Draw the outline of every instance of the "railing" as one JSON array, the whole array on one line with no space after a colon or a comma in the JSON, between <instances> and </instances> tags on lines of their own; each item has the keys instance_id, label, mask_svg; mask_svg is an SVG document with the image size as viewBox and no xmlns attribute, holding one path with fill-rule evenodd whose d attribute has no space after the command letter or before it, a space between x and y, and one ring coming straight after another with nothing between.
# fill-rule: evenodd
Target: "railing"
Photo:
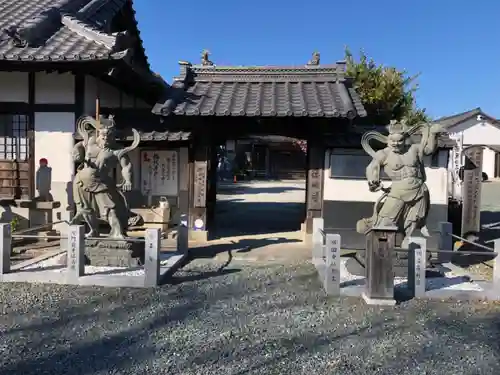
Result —
<instances>
[{"instance_id":1,"label":"railing","mask_svg":"<svg viewBox=\"0 0 500 375\"><path fill-rule=\"evenodd\" d=\"M3 222L0 226L1 239L0 237L0 279L5 275L12 272L11 267L10 258L12 247L12 238L40 238L44 239L51 238L55 239L66 240L66 249L68 254L66 268L66 278L69 283L77 283L80 278L85 276L85 242L90 240L120 242L144 243L145 248L144 259L144 286L157 286L160 280L160 274L161 260L160 255L162 235L160 228L146 229L145 238L128 237L124 238L94 237L85 237L85 225L69 225L67 236L54 236L34 235L22 233L11 232L11 225ZM183 214L181 217L179 225L171 230L177 229L176 248L178 254L187 255L189 250L188 241L188 230L187 215Z\"/></svg>"},{"instance_id":2,"label":"railing","mask_svg":"<svg viewBox=\"0 0 500 375\"><path fill-rule=\"evenodd\" d=\"M439 238L438 245L439 249L428 251L426 237L410 237L407 248L394 248L390 251L408 253L408 287L413 297L424 297L426 292L426 281L427 253L430 252L438 255L438 261L442 263L449 262L454 254L487 256L492 258L493 264L492 288L500 292L500 256L500 238L493 241L494 248L483 245L453 234L451 223L444 222L439 225ZM312 251L312 261L318 271L320 279L327 294L334 296L339 296L344 285L341 279L340 271L341 267L341 235L328 233L324 229L324 222L322 218L314 218L313 222ZM483 250L481 251L462 250L458 251L453 249L453 239L457 239ZM366 284L372 284L371 280L367 280ZM374 277L368 273L367 278ZM366 249L361 249L357 251L366 251Z\"/></svg>"}]
</instances>

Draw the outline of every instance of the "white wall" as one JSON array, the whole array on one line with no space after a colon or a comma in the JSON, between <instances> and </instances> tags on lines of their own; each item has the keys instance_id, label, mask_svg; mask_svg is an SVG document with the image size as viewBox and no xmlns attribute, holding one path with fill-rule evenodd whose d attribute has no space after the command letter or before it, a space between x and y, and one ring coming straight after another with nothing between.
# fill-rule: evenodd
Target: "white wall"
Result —
<instances>
[{"instance_id":1,"label":"white wall","mask_svg":"<svg viewBox=\"0 0 500 375\"><path fill-rule=\"evenodd\" d=\"M470 145L500 145L500 128L491 124L491 123L483 121L478 123L476 119L472 119L449 129L450 135L454 136L460 134L463 136L463 143L465 146ZM483 153L483 171L491 178L495 177L494 176L495 152L490 149L485 149Z\"/></svg>"},{"instance_id":2,"label":"white wall","mask_svg":"<svg viewBox=\"0 0 500 375\"><path fill-rule=\"evenodd\" d=\"M104 82L98 80L91 76L85 76L85 96L84 110L85 114L94 115L95 113L95 104L97 96L99 95L101 107L118 108L121 106L125 108L151 108L151 105L148 104L140 99L131 97L123 93L121 95L119 90Z\"/></svg>"},{"instance_id":3,"label":"white wall","mask_svg":"<svg viewBox=\"0 0 500 375\"><path fill-rule=\"evenodd\" d=\"M330 178L330 149L325 154L324 194L324 199L334 201L348 201L375 202L382 193L381 192L373 193L369 191L366 179L354 180L350 180L334 179ZM438 167L430 167L430 158L426 158L426 168L427 184L430 194L431 204L448 204L448 173L447 169L448 157L448 152L443 150L439 152ZM390 185L390 182L385 183Z\"/></svg>"},{"instance_id":4,"label":"white wall","mask_svg":"<svg viewBox=\"0 0 500 375\"><path fill-rule=\"evenodd\" d=\"M28 73L20 72L0 72L0 101L9 102L28 102L29 91L28 84Z\"/></svg>"},{"instance_id":5,"label":"white wall","mask_svg":"<svg viewBox=\"0 0 500 375\"><path fill-rule=\"evenodd\" d=\"M69 220L70 216L69 205L72 204L72 187L71 183L74 175L74 166L72 158L72 150L74 143L73 135L75 123L75 117L74 113L52 113L44 112L35 114L35 174L38 164L39 158L46 158L50 167L52 168L52 174L51 193L54 200L61 202L61 207L54 211L54 220L62 219ZM55 228L63 233L67 227L64 223Z\"/></svg>"},{"instance_id":6,"label":"white wall","mask_svg":"<svg viewBox=\"0 0 500 375\"><path fill-rule=\"evenodd\" d=\"M35 104L74 104L75 100L75 78L73 74L69 73L62 74L54 73L48 74L44 72L37 72L35 75Z\"/></svg>"}]
</instances>

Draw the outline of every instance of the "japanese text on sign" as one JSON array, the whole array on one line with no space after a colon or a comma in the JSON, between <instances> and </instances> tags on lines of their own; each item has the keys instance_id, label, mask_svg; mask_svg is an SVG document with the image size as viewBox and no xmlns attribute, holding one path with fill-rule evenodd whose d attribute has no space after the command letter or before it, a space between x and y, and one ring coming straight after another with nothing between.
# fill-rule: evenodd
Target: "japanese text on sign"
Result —
<instances>
[{"instance_id":1,"label":"japanese text on sign","mask_svg":"<svg viewBox=\"0 0 500 375\"><path fill-rule=\"evenodd\" d=\"M178 192L178 162L177 151L171 150L143 150L141 153L141 191L145 194L173 196L177 196Z\"/></svg>"},{"instance_id":2,"label":"japanese text on sign","mask_svg":"<svg viewBox=\"0 0 500 375\"><path fill-rule=\"evenodd\" d=\"M70 233L70 247L69 251L70 263L70 267L71 271L76 269L77 247L77 236L75 231L71 230Z\"/></svg>"}]
</instances>

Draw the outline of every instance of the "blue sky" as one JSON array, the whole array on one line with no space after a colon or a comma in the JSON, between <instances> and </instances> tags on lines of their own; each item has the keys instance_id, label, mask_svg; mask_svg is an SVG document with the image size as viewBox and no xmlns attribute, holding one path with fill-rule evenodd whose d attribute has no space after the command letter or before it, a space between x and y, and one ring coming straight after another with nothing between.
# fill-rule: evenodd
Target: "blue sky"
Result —
<instances>
[{"instance_id":1,"label":"blue sky","mask_svg":"<svg viewBox=\"0 0 500 375\"><path fill-rule=\"evenodd\" d=\"M468 110L479 106L491 116L500 117L500 1L492 0L420 0L416 1L378 0L339 1L331 0L302 1L294 0L255 0L246 2L233 0L187 1L143 0L134 2L141 33L152 68L159 73L169 82L178 72L178 59L199 63L201 50L208 49L211 53L210 59L217 65L303 65L309 60L313 51L319 50L322 64L333 63L343 58L344 45L348 45L354 53L361 48L378 62L404 69L413 74L421 73L419 80L418 105L427 109L431 116L438 117Z\"/></svg>"}]
</instances>

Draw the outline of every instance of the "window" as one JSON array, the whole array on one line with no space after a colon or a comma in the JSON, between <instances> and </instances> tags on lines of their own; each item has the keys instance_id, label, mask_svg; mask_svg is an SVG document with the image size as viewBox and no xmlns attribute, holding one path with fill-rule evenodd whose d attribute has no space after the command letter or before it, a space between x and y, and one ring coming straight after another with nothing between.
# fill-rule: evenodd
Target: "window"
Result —
<instances>
[{"instance_id":1,"label":"window","mask_svg":"<svg viewBox=\"0 0 500 375\"><path fill-rule=\"evenodd\" d=\"M366 180L366 168L372 159L371 157L362 150L350 149L335 149L331 151L330 160L330 178L339 179L355 179ZM381 180L389 179L382 168L381 173Z\"/></svg>"},{"instance_id":2,"label":"window","mask_svg":"<svg viewBox=\"0 0 500 375\"><path fill-rule=\"evenodd\" d=\"M0 114L0 160L8 160L27 161L29 157L28 147L29 147L28 139L29 123L29 119L28 115L10 114Z\"/></svg>"}]
</instances>

